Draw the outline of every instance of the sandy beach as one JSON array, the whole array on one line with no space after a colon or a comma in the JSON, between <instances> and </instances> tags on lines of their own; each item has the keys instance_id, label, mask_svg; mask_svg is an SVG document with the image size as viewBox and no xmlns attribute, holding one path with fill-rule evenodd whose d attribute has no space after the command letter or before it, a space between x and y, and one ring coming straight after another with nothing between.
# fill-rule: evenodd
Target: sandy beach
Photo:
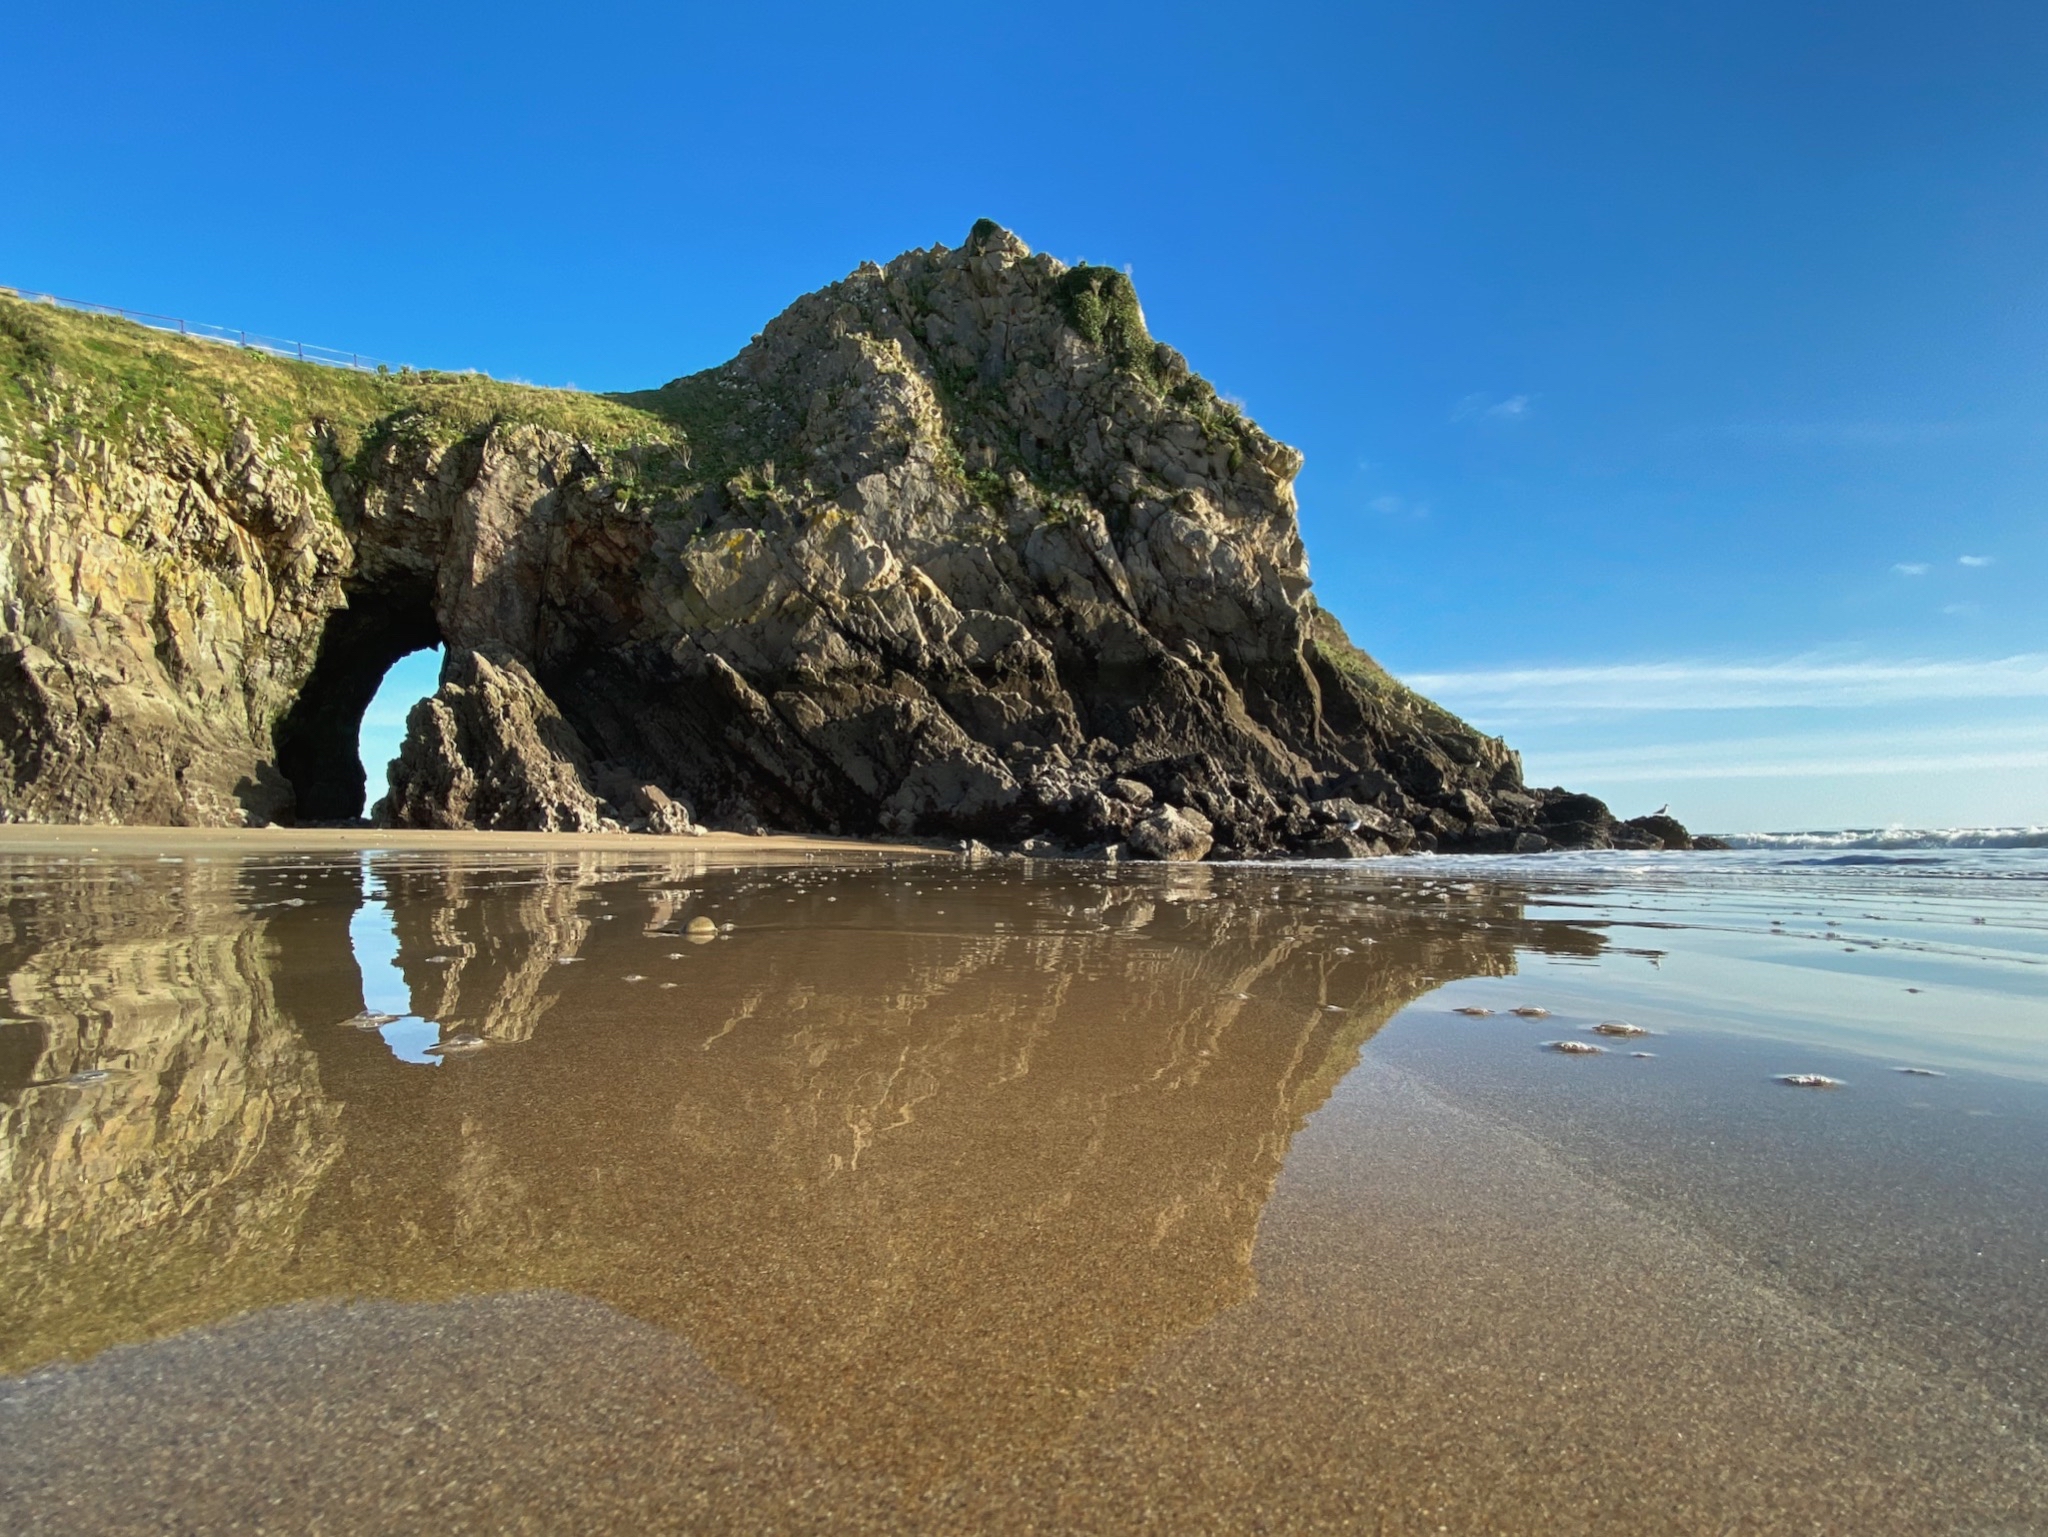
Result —
<instances>
[{"instance_id":1,"label":"sandy beach","mask_svg":"<svg viewBox=\"0 0 2048 1537\"><path fill-rule=\"evenodd\" d=\"M452 855L557 854L590 851L657 856L696 853L726 861L783 860L793 857L924 856L950 852L928 843L907 843L784 834L751 835L710 831L689 837L627 833L597 833L294 827L220 828L105 826L16 823L0 825L0 853L73 855L82 852L131 857L166 852L246 856L267 853L432 852Z\"/></svg>"},{"instance_id":2,"label":"sandy beach","mask_svg":"<svg viewBox=\"0 0 2048 1537\"><path fill-rule=\"evenodd\" d=\"M39 1532L181 1529L903 1531L2032 1531L2048 1521L2040 1267L2048 1261L2047 1073L2034 852L1848 872L1752 859L1153 867L893 859L922 850L752 838L387 841L375 833L75 834L0 855L14 954L0 1060L0 1496ZM1841 1085L1811 1092L1778 1081L1797 1069Z\"/></svg>"}]
</instances>

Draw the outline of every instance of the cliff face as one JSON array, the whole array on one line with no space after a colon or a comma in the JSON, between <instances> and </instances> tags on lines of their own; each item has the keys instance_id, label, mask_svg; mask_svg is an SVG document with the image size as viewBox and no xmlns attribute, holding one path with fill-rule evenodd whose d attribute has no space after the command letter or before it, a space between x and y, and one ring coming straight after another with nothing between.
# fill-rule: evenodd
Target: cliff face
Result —
<instances>
[{"instance_id":1,"label":"cliff face","mask_svg":"<svg viewBox=\"0 0 2048 1537\"><path fill-rule=\"evenodd\" d=\"M13 382L1 433L0 802L16 818L207 823L356 816L364 800L353 744L362 709L391 660L439 640L450 648L441 694L419 707L381 814L410 825L687 827L690 809L713 824L1114 844L1151 856L1683 842L1683 830L1620 827L1590 798L1526 791L1513 753L1400 686L1355 647L1312 597L1291 484L1300 462L1148 335L1127 278L1103 268L1067 268L984 222L961 249L912 252L798 301L728 365L642 394L599 400L448 376L344 377L16 303L0 305Z\"/></svg>"}]
</instances>

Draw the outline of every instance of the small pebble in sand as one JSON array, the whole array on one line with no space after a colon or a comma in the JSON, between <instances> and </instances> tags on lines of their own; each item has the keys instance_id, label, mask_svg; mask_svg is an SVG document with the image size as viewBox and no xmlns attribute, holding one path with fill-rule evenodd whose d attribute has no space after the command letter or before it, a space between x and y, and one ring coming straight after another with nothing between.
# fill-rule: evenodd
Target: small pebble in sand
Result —
<instances>
[{"instance_id":1,"label":"small pebble in sand","mask_svg":"<svg viewBox=\"0 0 2048 1537\"><path fill-rule=\"evenodd\" d=\"M362 1030L376 1030L397 1021L400 1017L394 1014L371 1011L365 1011L342 1022L344 1027Z\"/></svg>"},{"instance_id":2,"label":"small pebble in sand","mask_svg":"<svg viewBox=\"0 0 2048 1537\"><path fill-rule=\"evenodd\" d=\"M460 1032L424 1049L427 1053L443 1055L468 1053L483 1049L488 1043L481 1037L471 1032Z\"/></svg>"},{"instance_id":3,"label":"small pebble in sand","mask_svg":"<svg viewBox=\"0 0 2048 1537\"><path fill-rule=\"evenodd\" d=\"M622 976L621 980L627 983L638 983L647 979L641 974L627 974Z\"/></svg>"},{"instance_id":4,"label":"small pebble in sand","mask_svg":"<svg viewBox=\"0 0 2048 1537\"><path fill-rule=\"evenodd\" d=\"M701 914L690 919L685 928L685 937L692 943L709 943L717 934L717 925L709 918Z\"/></svg>"},{"instance_id":5,"label":"small pebble in sand","mask_svg":"<svg viewBox=\"0 0 2048 1537\"><path fill-rule=\"evenodd\" d=\"M1611 1020L1594 1025L1592 1029L1599 1034L1617 1037L1640 1037L1650 1033L1647 1029L1625 1021Z\"/></svg>"},{"instance_id":6,"label":"small pebble in sand","mask_svg":"<svg viewBox=\"0 0 2048 1537\"><path fill-rule=\"evenodd\" d=\"M1536 1019L1549 1017L1550 1010L1539 1006L1522 1006L1512 1009L1512 1013L1519 1017Z\"/></svg>"},{"instance_id":7,"label":"small pebble in sand","mask_svg":"<svg viewBox=\"0 0 2048 1537\"><path fill-rule=\"evenodd\" d=\"M1351 947L1341 945L1333 948L1332 954L1340 956L1345 956L1355 953Z\"/></svg>"},{"instance_id":8,"label":"small pebble in sand","mask_svg":"<svg viewBox=\"0 0 2048 1537\"><path fill-rule=\"evenodd\" d=\"M1946 1077L1945 1073L1939 1070L1930 1069L1914 1066L1902 1066L1893 1070L1904 1075L1926 1077Z\"/></svg>"},{"instance_id":9,"label":"small pebble in sand","mask_svg":"<svg viewBox=\"0 0 2048 1537\"><path fill-rule=\"evenodd\" d=\"M1776 1080L1789 1086L1819 1089L1831 1089L1843 1086L1843 1081L1818 1073L1791 1073L1778 1075Z\"/></svg>"},{"instance_id":10,"label":"small pebble in sand","mask_svg":"<svg viewBox=\"0 0 2048 1537\"><path fill-rule=\"evenodd\" d=\"M579 963L582 959L582 957L570 955L565 955L558 958L558 964L565 965Z\"/></svg>"},{"instance_id":11,"label":"small pebble in sand","mask_svg":"<svg viewBox=\"0 0 2048 1537\"><path fill-rule=\"evenodd\" d=\"M1605 1048L1589 1043L1571 1040L1560 1040L1544 1043L1547 1048L1563 1054L1579 1056L1605 1054Z\"/></svg>"},{"instance_id":12,"label":"small pebble in sand","mask_svg":"<svg viewBox=\"0 0 2048 1537\"><path fill-rule=\"evenodd\" d=\"M1490 1016L1495 1012L1489 1008L1478 1006L1465 1006L1456 1008L1453 1012L1470 1017L1485 1017Z\"/></svg>"},{"instance_id":13,"label":"small pebble in sand","mask_svg":"<svg viewBox=\"0 0 2048 1537\"><path fill-rule=\"evenodd\" d=\"M659 985L661 989L666 990L676 989L680 984L673 982L664 982Z\"/></svg>"},{"instance_id":14,"label":"small pebble in sand","mask_svg":"<svg viewBox=\"0 0 2048 1537\"><path fill-rule=\"evenodd\" d=\"M1348 1012L1348 1009L1342 1006L1331 1004L1327 1004L1323 1006L1323 1011L1335 1013Z\"/></svg>"}]
</instances>

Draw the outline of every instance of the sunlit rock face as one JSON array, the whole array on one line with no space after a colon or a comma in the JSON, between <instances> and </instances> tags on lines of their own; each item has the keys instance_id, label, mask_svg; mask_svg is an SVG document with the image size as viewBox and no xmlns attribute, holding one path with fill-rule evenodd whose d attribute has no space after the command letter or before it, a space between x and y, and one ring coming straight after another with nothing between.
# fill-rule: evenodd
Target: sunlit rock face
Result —
<instances>
[{"instance_id":1,"label":"sunlit rock face","mask_svg":"<svg viewBox=\"0 0 2048 1537\"><path fill-rule=\"evenodd\" d=\"M12 1008L41 1032L33 1060L14 1069L0 1142L0 1366L15 1370L284 1301L335 1295L421 1300L542 1285L593 1297L681 1335L821 1453L919 1478L1048 1443L1156 1349L1252 1294L1259 1216L1294 1135L1385 1018L1438 980L1511 970L1518 945L1595 949L1590 935L1521 920L1516 902L1480 890L1423 911L1336 899L1297 876L1231 877L1203 868L1079 878L970 867L720 872L691 857L632 863L598 855L553 862L320 864L14 868ZM475 1050L406 1062L360 1018L365 978L396 964L416 1013ZM350 955L350 918L389 926L397 960ZM709 943L682 937L697 915L734 927ZM106 1081L74 1085L66 1075L106 1065Z\"/></svg>"},{"instance_id":2,"label":"sunlit rock face","mask_svg":"<svg viewBox=\"0 0 2048 1537\"><path fill-rule=\"evenodd\" d=\"M1513 755L1387 680L1313 604L1291 486L1300 455L1272 440L1147 335L1123 275L1069 268L990 226L960 249L913 252L798 301L729 365L634 399L691 425L690 469L598 459L529 433L494 434L457 472L468 488L428 514L449 462L389 460L361 490L358 549L363 568L433 575L437 621L451 648L446 702L420 706L385 815L408 826L459 822L433 787L459 777L424 749L463 694L464 651L503 646L525 660L577 733L560 755L676 796L716 825L1057 839L1077 846L1128 842L1142 818L1107 786L1131 776L1216 828L1221 851L1371 852L1531 823Z\"/></svg>"},{"instance_id":3,"label":"sunlit rock face","mask_svg":"<svg viewBox=\"0 0 2048 1537\"><path fill-rule=\"evenodd\" d=\"M173 417L130 439L71 439L40 457L0 418L0 814L11 820L227 825L290 814L293 788L276 767L272 725L291 707L313 662L328 615L342 603L351 548L316 477L302 471L303 445L280 445L245 420L223 445L208 445ZM49 385L49 428L61 424L61 379Z\"/></svg>"},{"instance_id":4,"label":"sunlit rock face","mask_svg":"<svg viewBox=\"0 0 2048 1537\"><path fill-rule=\"evenodd\" d=\"M244 357L209 396L218 431L201 430L188 397L127 399L161 352L187 382L207 377L206 349L115 327L93 341L139 354L85 409L59 331L87 324L0 299L0 351L11 350L16 390L0 402L0 814L38 820L221 823L354 818L374 799L388 823L425 827L726 827L983 837L1182 858L1685 842L1683 828L1620 827L1596 800L1525 788L1515 754L1395 683L1313 599L1292 484L1302 462L1150 335L1125 274L1059 262L986 222L959 247L912 251L798 300L726 366L612 400L441 379L336 383ZM353 750L363 708L398 655L445 643L442 690L417 708L386 793L368 796Z\"/></svg>"}]
</instances>

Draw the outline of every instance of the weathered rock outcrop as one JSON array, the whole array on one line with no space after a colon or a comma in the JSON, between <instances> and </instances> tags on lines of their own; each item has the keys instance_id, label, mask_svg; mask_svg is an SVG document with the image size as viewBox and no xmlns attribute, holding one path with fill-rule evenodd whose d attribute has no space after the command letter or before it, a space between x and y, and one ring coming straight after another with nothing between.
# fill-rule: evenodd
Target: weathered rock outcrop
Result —
<instances>
[{"instance_id":1,"label":"weathered rock outcrop","mask_svg":"<svg viewBox=\"0 0 2048 1537\"><path fill-rule=\"evenodd\" d=\"M375 808L380 821L414 827L573 831L597 831L601 820L596 798L588 786L590 767L584 746L519 660L500 650L493 656L477 650L451 654L437 694L416 704L409 714L407 735L391 773L392 792Z\"/></svg>"},{"instance_id":2,"label":"weathered rock outcrop","mask_svg":"<svg viewBox=\"0 0 2048 1537\"><path fill-rule=\"evenodd\" d=\"M1149 334L1123 274L1059 263L984 222L961 248L912 252L798 301L728 365L637 395L595 399L440 376L342 376L1 301L0 340L14 352L1 467L0 807L16 818L204 822L353 818L365 800L352 748L362 709L391 660L439 640L449 648L441 693L416 711L381 814L407 825L688 827L692 809L714 825L1020 839L1183 857L1682 843L1667 831L1619 824L1591 798L1525 789L1515 754L1402 687L1353 645L1312 597L1291 487L1301 457L1264 433ZM177 374L183 388L138 406L131 379L96 362L116 343Z\"/></svg>"}]
</instances>

